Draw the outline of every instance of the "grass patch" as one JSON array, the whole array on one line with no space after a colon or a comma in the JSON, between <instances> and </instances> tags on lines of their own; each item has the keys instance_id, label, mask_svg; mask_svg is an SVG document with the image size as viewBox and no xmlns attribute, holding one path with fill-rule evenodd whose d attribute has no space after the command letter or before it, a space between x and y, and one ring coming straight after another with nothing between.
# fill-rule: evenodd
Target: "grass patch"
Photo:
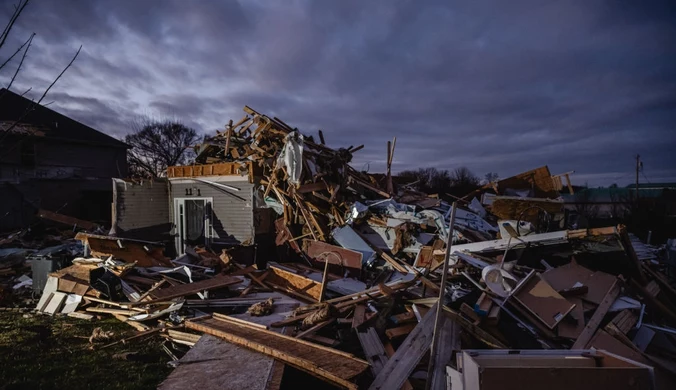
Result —
<instances>
[{"instance_id":1,"label":"grass patch","mask_svg":"<svg viewBox=\"0 0 676 390\"><path fill-rule=\"evenodd\" d=\"M126 345L120 344L101 350L91 349L88 339L94 328L99 327L106 331L114 331L115 335L111 342L133 335L133 329L113 318L90 322L67 317L52 317L44 315L32 314L27 319L20 313L2 312L0 318L0 389L95 389L99 390L114 389L155 389L160 382L165 379L171 370L167 365L169 359L160 346L162 339L156 336L141 341L135 340ZM116 359L112 356L123 352L137 352L133 361Z\"/></svg>"}]
</instances>

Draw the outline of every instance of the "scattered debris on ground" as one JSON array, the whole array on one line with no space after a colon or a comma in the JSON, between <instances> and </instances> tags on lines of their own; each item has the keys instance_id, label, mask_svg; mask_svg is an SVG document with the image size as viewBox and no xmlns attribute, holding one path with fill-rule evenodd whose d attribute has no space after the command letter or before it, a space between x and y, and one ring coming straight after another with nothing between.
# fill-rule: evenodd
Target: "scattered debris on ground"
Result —
<instances>
[{"instance_id":1,"label":"scattered debris on ground","mask_svg":"<svg viewBox=\"0 0 676 390\"><path fill-rule=\"evenodd\" d=\"M37 246L26 231L0 238L0 275L9 282L3 284L3 298L38 289L39 301L31 301L36 311L47 316L67 316L96 325L102 318L115 319L129 328L130 335L94 327L88 340L96 351L123 347L114 359L135 362L137 344L158 339L175 369L160 389L217 386L212 382L227 371L229 388L288 388L293 381L314 380L319 387L386 389L406 388L467 389L522 388L523 382L556 390L565 386L602 387L611 369L618 383L612 388L673 388L676 384L676 294L667 250L643 244L623 226L571 229L559 197L562 176L552 176L546 166L487 185L451 203L408 186L395 186L389 173L383 181L348 165L362 145L334 150L327 146L321 131L317 142L281 121L245 107L246 116L196 147L198 165L169 168L168 176L211 177L220 169L250 176L256 186L257 207L274 213L270 234L277 249L275 256L240 249L259 245L254 241L219 250L208 245L183 245L181 255L169 258L167 244L105 235L99 227L78 221L78 226L90 228L67 238L47 234ZM41 281L36 272L46 260L52 268ZM32 259L33 277L21 271L26 259ZM228 368L208 363L215 358L228 360ZM388 149L388 173L394 153L394 142ZM557 368L538 376L536 367ZM561 380L580 377L584 370L586 382ZM517 366L528 370L496 369ZM49 214L50 220L69 221ZM66 257L68 265L55 263Z\"/></svg>"}]
</instances>

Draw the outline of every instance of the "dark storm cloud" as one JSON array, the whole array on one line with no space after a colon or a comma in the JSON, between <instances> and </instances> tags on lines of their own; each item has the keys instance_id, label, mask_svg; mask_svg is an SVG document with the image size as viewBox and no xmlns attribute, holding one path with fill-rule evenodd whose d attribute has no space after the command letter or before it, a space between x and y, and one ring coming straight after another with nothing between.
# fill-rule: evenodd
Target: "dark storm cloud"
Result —
<instances>
[{"instance_id":1,"label":"dark storm cloud","mask_svg":"<svg viewBox=\"0 0 676 390\"><path fill-rule=\"evenodd\" d=\"M386 142L396 135L395 170L427 166L451 169L464 164L479 175L495 170L503 177L548 163L553 173L574 170L578 181L592 184L629 183L634 153L643 155L646 176L654 180L676 180L676 135L676 8L673 2L591 1L567 2L517 1L513 2L315 1L134 1L76 0L33 1L19 22L7 47L15 47L34 30L38 35L15 90L32 86L40 93L81 44L85 45L81 56L51 93L52 107L101 130L121 136L129 129L130 120L140 115L172 116L207 133L221 127L230 119L239 120L244 104L281 119L313 136L321 128L331 146L367 145L355 157L355 167L383 171ZM11 2L4 1L1 12L11 13ZM7 83L8 70L2 70L0 81ZM3 47L2 57L12 52Z\"/></svg>"}]
</instances>

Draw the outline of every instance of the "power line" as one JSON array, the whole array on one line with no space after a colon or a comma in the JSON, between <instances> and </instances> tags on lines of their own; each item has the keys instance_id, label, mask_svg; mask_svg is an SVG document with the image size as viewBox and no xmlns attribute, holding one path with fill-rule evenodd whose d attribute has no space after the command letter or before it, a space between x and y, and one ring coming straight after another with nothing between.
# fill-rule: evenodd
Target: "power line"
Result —
<instances>
[{"instance_id":1,"label":"power line","mask_svg":"<svg viewBox=\"0 0 676 390\"><path fill-rule=\"evenodd\" d=\"M641 171L642 174L646 181L650 184L652 184L652 183L647 177L643 171Z\"/></svg>"}]
</instances>

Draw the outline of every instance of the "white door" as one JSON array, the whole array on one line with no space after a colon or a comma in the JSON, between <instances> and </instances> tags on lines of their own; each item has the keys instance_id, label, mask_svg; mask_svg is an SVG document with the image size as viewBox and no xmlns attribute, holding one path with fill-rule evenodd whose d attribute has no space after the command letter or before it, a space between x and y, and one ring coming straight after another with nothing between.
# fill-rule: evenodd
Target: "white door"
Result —
<instances>
[{"instance_id":1,"label":"white door","mask_svg":"<svg viewBox=\"0 0 676 390\"><path fill-rule=\"evenodd\" d=\"M192 198L176 198L174 201L174 221L176 228L176 250L179 255L184 254L186 246L208 246L212 235L211 220L212 206L212 198L202 198L194 197Z\"/></svg>"}]
</instances>

